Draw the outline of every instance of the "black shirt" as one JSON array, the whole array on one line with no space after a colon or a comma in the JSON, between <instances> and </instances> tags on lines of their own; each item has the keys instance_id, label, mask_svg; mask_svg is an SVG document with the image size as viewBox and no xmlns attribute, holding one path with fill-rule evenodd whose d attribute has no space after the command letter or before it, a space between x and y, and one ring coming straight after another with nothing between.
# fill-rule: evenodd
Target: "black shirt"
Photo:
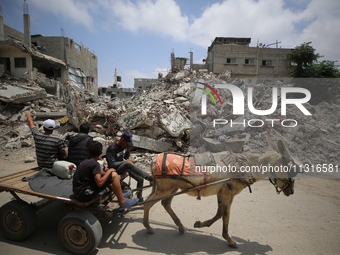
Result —
<instances>
[{"instance_id":1,"label":"black shirt","mask_svg":"<svg viewBox=\"0 0 340 255\"><path fill-rule=\"evenodd\" d=\"M127 152L127 149L124 147L119 146L116 142L114 143L113 143L108 147L106 155L106 159L108 164L108 167L111 168L117 169L120 165L124 163L124 158L125 160L128 159L130 156L130 152Z\"/></svg>"},{"instance_id":2,"label":"black shirt","mask_svg":"<svg viewBox=\"0 0 340 255\"><path fill-rule=\"evenodd\" d=\"M73 177L73 192L76 196L80 196L84 195L85 190L88 189L92 190L96 190L99 188L98 187L95 181L94 176L97 174L101 174L101 171L100 164L93 158L89 159L86 159L78 166L76 171Z\"/></svg>"}]
</instances>

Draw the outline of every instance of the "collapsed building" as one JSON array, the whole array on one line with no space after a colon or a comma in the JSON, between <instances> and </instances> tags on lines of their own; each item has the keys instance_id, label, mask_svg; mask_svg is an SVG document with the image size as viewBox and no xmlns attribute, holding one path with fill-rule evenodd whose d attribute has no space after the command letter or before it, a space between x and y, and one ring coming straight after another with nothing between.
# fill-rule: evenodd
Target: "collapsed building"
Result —
<instances>
[{"instance_id":1,"label":"collapsed building","mask_svg":"<svg viewBox=\"0 0 340 255\"><path fill-rule=\"evenodd\" d=\"M233 115L231 96L227 90L217 90L222 100L220 105L208 104L206 117L201 117L200 110L201 90L196 90L197 82L209 84L233 84L243 91L248 87L254 87L253 103L256 107L266 109L270 108L272 100L270 87L290 86L285 79L272 81L268 79L268 69L275 71L270 73L276 77L290 68L286 59L271 60L270 55L260 55L265 59L255 58L256 52L246 58L242 53L248 46L250 40L227 40L216 38L208 53L208 58L203 65L193 64L191 53L190 68L186 69L186 59L172 57L172 73L158 79L140 83L126 98L97 96L97 57L69 38L60 37L55 39L63 46L55 52L51 51L53 43L51 38L45 38L40 35L30 36L29 16L24 13L25 27L25 34L15 31L3 24L3 18L0 16L0 143L3 152L0 156L6 158L14 152L27 148L25 161L35 161L34 142L27 124L25 114L31 112L35 123L41 129L43 120L48 118L55 119L57 127L54 133L67 139L84 121L90 123L92 136L103 144L105 149L122 134L123 130L130 130L134 135L135 157L142 168L148 169L152 158L156 153L174 151L186 154L222 151L264 153L268 148L266 137L274 141L282 139L290 150L295 155L305 164L318 164L324 162L338 164L340 156L340 121L339 117L340 103L339 93L333 93L332 96L313 105L306 103L308 110L313 113L312 117L308 117L293 109L288 110L286 118L298 121L299 125L289 127L280 125L282 117L276 112L265 118L277 120L268 124L263 116L258 117L247 111L242 118ZM96 68L92 70L78 64L85 61L72 57L74 49L79 56L85 55ZM239 66L256 71L240 79L236 77L236 71L230 68ZM230 120L223 125L213 126L211 121L215 118ZM219 47L227 47L235 56L222 54ZM245 125L230 126L231 120ZM266 52L270 50L257 48L258 52ZM280 72L275 63L284 67ZM261 82L257 84L257 78L261 78ZM260 64L264 73L260 72Z\"/></svg>"},{"instance_id":2,"label":"collapsed building","mask_svg":"<svg viewBox=\"0 0 340 255\"><path fill-rule=\"evenodd\" d=\"M100 97L79 89L67 82L63 84L64 100L60 99L55 96L43 93L38 85L23 79L19 80L8 77L2 77L0 91L1 111L0 120L2 135L0 139L0 145L7 156L13 151L25 147L35 147L26 122L25 114L28 110L33 114L35 123L41 126L44 119L49 118L55 119L58 127L55 132L64 138L71 133L73 128L84 122L90 123L91 129L90 135L103 144L105 149L114 141L119 139L125 129L133 132L134 156L138 163L143 169L148 170L153 156L157 153L174 151L185 154L192 153L227 151L238 153L248 152L261 154L269 149L266 137L275 142L280 139L284 141L291 153L295 156L304 164L315 164L326 163L339 164L340 152L340 121L338 112L340 111L340 95L334 95L333 100L320 103L316 105L304 104L313 116L307 116L293 108L288 108L285 118L280 115L280 111L276 111L268 116L257 116L246 110L243 117L233 115L230 91L217 89L223 103L221 106L208 103L206 116L202 118L201 113L200 101L194 102L195 94L200 93L196 88L198 82L210 84L232 84L243 90L251 85L240 79L231 78L229 73L218 75L203 70L198 72L185 70L174 73L170 73L151 88L126 99ZM271 86L293 86L274 80L272 84L259 84L254 86L253 104L259 109L269 109L272 103L272 97ZM17 95L5 98L5 93L10 86L34 89L21 96ZM240 124L231 127L230 122L215 126L211 125L214 118L230 120ZM299 125L290 125L288 120L296 120ZM30 150L33 158L35 157L34 150ZM272 122L265 121L272 118ZM286 125L281 125L285 121Z\"/></svg>"},{"instance_id":3,"label":"collapsed building","mask_svg":"<svg viewBox=\"0 0 340 255\"><path fill-rule=\"evenodd\" d=\"M4 20L2 15L0 15L0 74L7 74L11 76L32 80L47 79L51 80L50 84L42 83L51 94L60 95L60 84L68 80L75 86L92 92L98 94L98 60L96 55L91 52L85 47L75 42L73 39L62 36L55 36L31 35L30 18L29 14L24 13L23 17L24 23L24 34L4 24Z\"/></svg>"}]
</instances>

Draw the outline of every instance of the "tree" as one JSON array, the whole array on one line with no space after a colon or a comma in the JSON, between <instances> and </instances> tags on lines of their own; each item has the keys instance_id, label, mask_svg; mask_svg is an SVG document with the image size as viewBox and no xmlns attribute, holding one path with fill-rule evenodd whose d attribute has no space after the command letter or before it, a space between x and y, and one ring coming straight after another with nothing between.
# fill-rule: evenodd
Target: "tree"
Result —
<instances>
[{"instance_id":1,"label":"tree","mask_svg":"<svg viewBox=\"0 0 340 255\"><path fill-rule=\"evenodd\" d=\"M296 63L296 67L292 74L294 78L292 82L296 87L300 87L308 89L311 93L312 97L310 101L311 104L317 104L324 101L333 101L340 96L340 79L323 79L326 78L340 78L340 71L336 66L334 61L325 60L318 63L318 59L323 56L315 52L317 51L311 46L311 42L305 43L305 42L298 46L297 46L295 50L288 54L288 59L291 61ZM307 79L300 79L305 78Z\"/></svg>"},{"instance_id":2,"label":"tree","mask_svg":"<svg viewBox=\"0 0 340 255\"><path fill-rule=\"evenodd\" d=\"M340 72L335 65L335 61L324 60L324 61L314 64L312 68L313 77L324 78L335 78L340 77Z\"/></svg>"},{"instance_id":3,"label":"tree","mask_svg":"<svg viewBox=\"0 0 340 255\"><path fill-rule=\"evenodd\" d=\"M308 77L323 78L333 78L340 77L339 69L335 65L334 61L325 60L319 63L318 60L322 56L314 51L316 51L311 45L312 41L307 43L305 42L296 47L295 50L288 54L288 59L291 61L296 63L296 69L292 72L292 76L296 78Z\"/></svg>"}]
</instances>

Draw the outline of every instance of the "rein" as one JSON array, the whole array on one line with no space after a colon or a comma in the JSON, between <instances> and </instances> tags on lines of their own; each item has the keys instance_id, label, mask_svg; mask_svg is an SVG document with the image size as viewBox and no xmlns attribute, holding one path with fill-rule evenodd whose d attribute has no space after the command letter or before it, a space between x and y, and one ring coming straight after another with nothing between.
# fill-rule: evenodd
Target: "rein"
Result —
<instances>
[{"instance_id":1,"label":"rein","mask_svg":"<svg viewBox=\"0 0 340 255\"><path fill-rule=\"evenodd\" d=\"M274 182L270 177L269 180L274 187L275 187L277 194L279 194L284 190L290 185L294 182L292 181L290 177L288 182L283 180L279 178L274 178ZM278 180L282 182L286 184L280 189L277 185L277 180ZM271 174L275 177L276 177L273 173Z\"/></svg>"},{"instance_id":2,"label":"rein","mask_svg":"<svg viewBox=\"0 0 340 255\"><path fill-rule=\"evenodd\" d=\"M272 174L274 178L273 177L273 181L272 178L269 178L270 183L274 186L278 195L290 185L294 182L291 180L293 179L289 178L289 181L286 181L279 178L275 173L276 172L271 171L270 173ZM281 189L277 186L277 180L278 180L285 184ZM268 164L266 161L265 163L268 165Z\"/></svg>"}]
</instances>

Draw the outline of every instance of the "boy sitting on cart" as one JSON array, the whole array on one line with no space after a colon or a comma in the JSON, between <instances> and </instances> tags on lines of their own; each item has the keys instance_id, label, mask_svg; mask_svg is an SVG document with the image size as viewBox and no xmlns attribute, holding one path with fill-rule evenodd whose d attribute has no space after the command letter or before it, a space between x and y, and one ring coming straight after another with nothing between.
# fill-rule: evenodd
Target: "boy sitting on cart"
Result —
<instances>
[{"instance_id":1,"label":"boy sitting on cart","mask_svg":"<svg viewBox=\"0 0 340 255\"><path fill-rule=\"evenodd\" d=\"M91 157L90 159L87 159L82 162L77 169L73 177L73 192L77 200L84 202L89 201L95 198L102 191L108 186L116 195L118 199L121 210L125 209L134 205L138 202L138 198L130 199L126 198L132 193L130 192L123 194L120 183L120 179L115 169L111 168L106 171L107 172L102 171L100 165L97 161L101 159L100 155L102 154L102 144L97 141L93 141L88 143L88 150Z\"/></svg>"}]
</instances>

